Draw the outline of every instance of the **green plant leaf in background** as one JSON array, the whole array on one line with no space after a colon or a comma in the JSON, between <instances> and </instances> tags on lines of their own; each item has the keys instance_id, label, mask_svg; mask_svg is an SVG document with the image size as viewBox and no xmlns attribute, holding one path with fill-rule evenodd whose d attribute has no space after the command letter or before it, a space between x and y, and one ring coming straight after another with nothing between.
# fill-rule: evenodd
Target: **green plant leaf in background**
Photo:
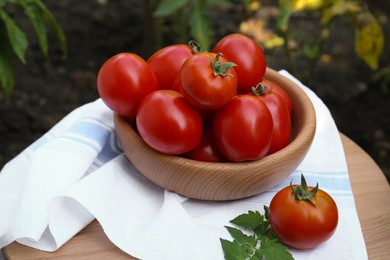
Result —
<instances>
[{"instance_id":1,"label":"green plant leaf in background","mask_svg":"<svg viewBox=\"0 0 390 260\"><path fill-rule=\"evenodd\" d=\"M213 35L213 33L211 29L211 23L209 19L206 15L203 9L196 9L191 12L189 23L191 30L191 34L197 42L201 45L203 50L209 50L211 44L210 39Z\"/></svg>"},{"instance_id":2,"label":"green plant leaf in background","mask_svg":"<svg viewBox=\"0 0 390 260\"><path fill-rule=\"evenodd\" d=\"M4 22L0 19L0 83L3 89L4 96L8 99L10 97L13 90L14 82L14 78L9 58L10 53L13 54L13 51L9 43L8 39L7 32ZM2 1L0 0L0 7L1 5Z\"/></svg>"},{"instance_id":3,"label":"green plant leaf in background","mask_svg":"<svg viewBox=\"0 0 390 260\"><path fill-rule=\"evenodd\" d=\"M293 14L291 2L287 0L280 0L279 3L279 14L277 18L277 27L280 32L285 33L288 31L288 27L291 16Z\"/></svg>"},{"instance_id":4,"label":"green plant leaf in background","mask_svg":"<svg viewBox=\"0 0 390 260\"><path fill-rule=\"evenodd\" d=\"M48 57L48 43L45 26L43 17L41 14L40 8L37 5L33 4L28 4L24 6L24 11L27 17L29 17L31 21L36 32L36 33L41 50L45 57Z\"/></svg>"},{"instance_id":5,"label":"green plant leaf in background","mask_svg":"<svg viewBox=\"0 0 390 260\"><path fill-rule=\"evenodd\" d=\"M13 91L14 82L14 78L12 68L8 58L6 54L0 49L0 82L3 87L3 90L6 98L10 98L11 95Z\"/></svg>"},{"instance_id":6,"label":"green plant leaf in background","mask_svg":"<svg viewBox=\"0 0 390 260\"><path fill-rule=\"evenodd\" d=\"M26 62L25 57L25 53L27 49L28 45L28 41L26 36L24 32L20 29L9 15L2 9L0 9L0 17L3 21L5 25L7 31L7 35L10 43L14 52L21 62L25 64Z\"/></svg>"},{"instance_id":7,"label":"green plant leaf in background","mask_svg":"<svg viewBox=\"0 0 390 260\"><path fill-rule=\"evenodd\" d=\"M378 22L371 14L367 13L363 13L358 16L357 20L357 24L355 42L355 50L358 56L367 63L367 64L372 70L376 70L378 67L378 62L381 55L383 51L384 45L384 35L381 27Z\"/></svg>"},{"instance_id":8,"label":"green plant leaf in background","mask_svg":"<svg viewBox=\"0 0 390 260\"><path fill-rule=\"evenodd\" d=\"M157 7L154 13L154 16L160 17L163 16L171 15L184 6L190 1L188 0L162 0L160 4Z\"/></svg>"},{"instance_id":9,"label":"green plant leaf in background","mask_svg":"<svg viewBox=\"0 0 390 260\"><path fill-rule=\"evenodd\" d=\"M67 57L67 43L65 34L62 28L57 21L50 11L47 8L44 4L44 3L39 0L37 0L33 2L39 9L42 17L47 21L48 21L53 28L56 34L58 40L60 44L61 49L63 53L63 58Z\"/></svg>"},{"instance_id":10,"label":"green plant leaf in background","mask_svg":"<svg viewBox=\"0 0 390 260\"><path fill-rule=\"evenodd\" d=\"M26 35L16 23L13 16L9 15L6 8L6 4L14 5L22 9L27 17L30 19L36 33L40 47L44 56L48 59L48 49L49 49L45 22L48 22L53 28L60 44L64 58L67 56L66 38L63 30L54 17L41 0L0 0L0 82L6 99L10 98L12 94L14 86L14 77L11 64L11 59L14 55L24 64L26 64L25 54L28 48L28 40Z\"/></svg>"}]
</instances>

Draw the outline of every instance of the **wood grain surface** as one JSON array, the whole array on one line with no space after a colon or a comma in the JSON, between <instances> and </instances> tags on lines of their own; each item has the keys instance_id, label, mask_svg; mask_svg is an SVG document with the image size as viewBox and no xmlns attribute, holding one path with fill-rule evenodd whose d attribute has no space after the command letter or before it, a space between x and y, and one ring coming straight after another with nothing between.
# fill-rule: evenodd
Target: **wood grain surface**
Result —
<instances>
[{"instance_id":1,"label":"wood grain surface","mask_svg":"<svg viewBox=\"0 0 390 260\"><path fill-rule=\"evenodd\" d=\"M341 134L341 138L344 146L353 191L359 218L361 224L369 259L389 259L390 253L390 187L381 170L371 158L368 154L347 137ZM125 253L118 248L108 239L99 223L95 220L54 253L50 253L30 248L15 242L4 248L3 252L6 258L12 260L46 259L50 258L61 259L135 259Z\"/></svg>"}]
</instances>

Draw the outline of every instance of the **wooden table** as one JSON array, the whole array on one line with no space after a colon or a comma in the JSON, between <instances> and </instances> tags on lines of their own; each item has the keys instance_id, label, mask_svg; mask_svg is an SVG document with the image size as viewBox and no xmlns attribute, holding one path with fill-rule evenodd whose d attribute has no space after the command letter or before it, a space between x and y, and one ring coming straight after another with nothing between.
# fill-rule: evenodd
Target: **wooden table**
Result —
<instances>
[{"instance_id":1,"label":"wooden table","mask_svg":"<svg viewBox=\"0 0 390 260\"><path fill-rule=\"evenodd\" d=\"M390 187L381 170L365 151L347 137L341 134L342 141L346 155L349 172L357 209L368 253L369 259L389 259L390 255ZM134 259L116 247L107 237L103 231L99 223L95 220L54 253L50 253L30 248L15 242L4 248L3 252L6 259L43 259L47 258L76 259L84 258L93 259Z\"/></svg>"}]
</instances>

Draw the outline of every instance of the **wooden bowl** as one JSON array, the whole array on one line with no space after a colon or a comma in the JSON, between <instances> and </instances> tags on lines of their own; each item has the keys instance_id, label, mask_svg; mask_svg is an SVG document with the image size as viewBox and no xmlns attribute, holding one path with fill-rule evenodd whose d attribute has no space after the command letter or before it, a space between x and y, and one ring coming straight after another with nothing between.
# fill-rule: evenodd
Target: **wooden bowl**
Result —
<instances>
[{"instance_id":1,"label":"wooden bowl","mask_svg":"<svg viewBox=\"0 0 390 260\"><path fill-rule=\"evenodd\" d=\"M293 105L293 123L292 140L290 144L281 150L256 161L235 163L231 162L221 163L202 162L188 159L177 156L167 155L158 152L149 147L134 130L127 119L115 114L114 119L117 135L122 148L127 157L135 167L147 178L162 188L169 190L190 198L219 201L240 199L255 195L267 190L278 184L290 175L304 158L312 142L316 126L316 120L314 108L310 100L301 88L291 81L274 70L267 68L265 78L274 82L282 87L290 97Z\"/></svg>"}]
</instances>

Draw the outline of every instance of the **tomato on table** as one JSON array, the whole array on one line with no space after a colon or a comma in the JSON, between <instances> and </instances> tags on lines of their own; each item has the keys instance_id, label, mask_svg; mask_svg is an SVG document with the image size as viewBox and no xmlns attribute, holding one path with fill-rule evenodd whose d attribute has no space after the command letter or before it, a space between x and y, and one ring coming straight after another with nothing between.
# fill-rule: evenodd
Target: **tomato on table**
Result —
<instances>
[{"instance_id":1,"label":"tomato on table","mask_svg":"<svg viewBox=\"0 0 390 260\"><path fill-rule=\"evenodd\" d=\"M255 160L260 159L266 155L269 149L273 127L272 115L266 105L259 99L252 95L237 95L227 105L216 111L213 122L214 136L217 146L221 152L228 160L236 162Z\"/></svg>"},{"instance_id":2,"label":"tomato on table","mask_svg":"<svg viewBox=\"0 0 390 260\"><path fill-rule=\"evenodd\" d=\"M180 74L180 79L181 91L184 97L194 106L200 109L217 109L227 104L232 97L236 95L237 85L237 76L234 68L235 64L228 62L225 58L218 54L207 52L202 52L193 55L186 60L182 66Z\"/></svg>"},{"instance_id":3,"label":"tomato on table","mask_svg":"<svg viewBox=\"0 0 390 260\"><path fill-rule=\"evenodd\" d=\"M168 46L161 49L154 53L147 61L155 75L159 84L160 89L171 89L171 86L175 78L179 75L181 67L185 60L193 54L193 50L190 46L183 44L177 44Z\"/></svg>"},{"instance_id":4,"label":"tomato on table","mask_svg":"<svg viewBox=\"0 0 390 260\"><path fill-rule=\"evenodd\" d=\"M256 42L249 37L242 34L235 33L226 36L217 43L213 50L214 53L222 53L225 58L229 61L237 64L236 71L238 79L238 94L245 94L250 92L252 86L257 84L262 81L266 70L266 59L262 49Z\"/></svg>"},{"instance_id":5,"label":"tomato on table","mask_svg":"<svg viewBox=\"0 0 390 260\"><path fill-rule=\"evenodd\" d=\"M156 150L163 153L176 155L188 152L200 143L202 132L202 120L199 111L190 105L179 92L171 90L157 90L145 97L139 107L136 118L136 123L138 131L143 140L151 147Z\"/></svg>"},{"instance_id":6,"label":"tomato on table","mask_svg":"<svg viewBox=\"0 0 390 260\"><path fill-rule=\"evenodd\" d=\"M97 86L99 95L105 104L112 110L122 116L133 117L136 115L137 109L143 98L153 91L158 89L157 79L146 61L137 55L132 53L120 53L108 59L101 67L98 73L97 82Z\"/></svg>"},{"instance_id":7,"label":"tomato on table","mask_svg":"<svg viewBox=\"0 0 390 260\"><path fill-rule=\"evenodd\" d=\"M330 195L324 191L318 188L318 184L314 187L307 186L304 176L302 174L301 179L301 185L292 185L285 187L276 194L271 201L269 209L269 218L272 229L277 236L288 246L299 249L310 249L316 247L330 238L335 232L338 222L338 211L336 203Z\"/></svg>"}]
</instances>

